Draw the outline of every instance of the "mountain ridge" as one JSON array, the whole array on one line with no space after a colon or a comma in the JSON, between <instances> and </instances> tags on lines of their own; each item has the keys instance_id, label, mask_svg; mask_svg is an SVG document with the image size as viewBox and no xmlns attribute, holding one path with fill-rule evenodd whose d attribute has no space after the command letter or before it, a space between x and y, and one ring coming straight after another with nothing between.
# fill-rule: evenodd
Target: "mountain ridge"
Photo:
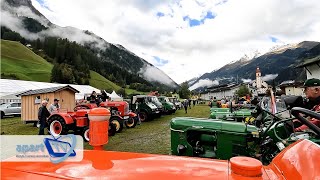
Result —
<instances>
[{"instance_id":1,"label":"mountain ridge","mask_svg":"<svg viewBox=\"0 0 320 180\"><path fill-rule=\"evenodd\" d=\"M7 20L7 22L1 22L1 26L4 26L18 33L23 37L33 40L40 39L50 36L64 38L74 41L88 48L99 57L102 61L107 61L120 68L125 69L128 73L135 74L157 86L159 83L172 88L176 88L180 86L161 70L142 58L127 49L122 45L109 43L102 38L87 30L80 30L76 28L68 26L66 27L61 27L52 23L33 6L30 0L5 0L1 3L2 13ZM27 21L33 25L34 32L30 33L30 29L20 28L24 26L22 22ZM150 69L156 72L146 74ZM34 26L39 27L35 30Z\"/></svg>"},{"instance_id":2,"label":"mountain ridge","mask_svg":"<svg viewBox=\"0 0 320 180\"><path fill-rule=\"evenodd\" d=\"M305 76L305 72L294 67L300 62L304 53L307 53L318 46L320 46L320 42L310 41L303 41L299 43L289 44L272 49L263 55L255 56L251 59L245 59L246 55L238 60L231 63L227 64L220 68L207 73L205 73L192 83L189 83L190 87L198 83L202 80L219 81L219 84L230 83L234 83L244 81L249 82L247 81L255 79L255 70L258 66L261 69L262 75L267 77L265 77L267 81L273 80L278 84L286 80L302 80ZM206 86L202 86L202 88Z\"/></svg>"}]
</instances>

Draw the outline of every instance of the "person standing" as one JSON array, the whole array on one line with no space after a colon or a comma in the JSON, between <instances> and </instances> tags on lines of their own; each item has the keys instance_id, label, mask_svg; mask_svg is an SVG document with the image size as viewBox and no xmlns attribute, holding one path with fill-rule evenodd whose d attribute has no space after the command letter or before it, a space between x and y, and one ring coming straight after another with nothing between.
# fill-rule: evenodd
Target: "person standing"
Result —
<instances>
[{"instance_id":1,"label":"person standing","mask_svg":"<svg viewBox=\"0 0 320 180\"><path fill-rule=\"evenodd\" d=\"M50 116L50 112L48 110L46 106L47 106L48 102L45 100L43 100L41 104L41 107L39 108L38 115L38 119L40 123L39 134L40 135L44 135L44 129L46 126L46 121L49 116Z\"/></svg>"},{"instance_id":2,"label":"person standing","mask_svg":"<svg viewBox=\"0 0 320 180\"><path fill-rule=\"evenodd\" d=\"M312 107L311 110L316 112L320 112L320 80L318 79L313 78L305 81L304 86L304 91L308 100L309 100L306 105L306 107ZM312 118L310 119L309 117L309 121L313 124L319 127L320 127L320 119ZM303 125L294 129L296 130L294 131L303 131L309 128L305 125Z\"/></svg>"},{"instance_id":3,"label":"person standing","mask_svg":"<svg viewBox=\"0 0 320 180\"><path fill-rule=\"evenodd\" d=\"M185 111L186 115L187 113L187 111L189 103L188 99L185 99L185 101L183 103Z\"/></svg>"},{"instance_id":4,"label":"person standing","mask_svg":"<svg viewBox=\"0 0 320 180\"><path fill-rule=\"evenodd\" d=\"M214 97L211 104L211 107L217 107L217 101L216 97Z\"/></svg>"},{"instance_id":5,"label":"person standing","mask_svg":"<svg viewBox=\"0 0 320 180\"><path fill-rule=\"evenodd\" d=\"M54 103L50 105L49 110L49 111L51 114L59 110L60 109L59 100L60 99L54 99Z\"/></svg>"},{"instance_id":6,"label":"person standing","mask_svg":"<svg viewBox=\"0 0 320 180\"><path fill-rule=\"evenodd\" d=\"M196 100L193 100L193 106L195 106L196 102Z\"/></svg>"}]
</instances>

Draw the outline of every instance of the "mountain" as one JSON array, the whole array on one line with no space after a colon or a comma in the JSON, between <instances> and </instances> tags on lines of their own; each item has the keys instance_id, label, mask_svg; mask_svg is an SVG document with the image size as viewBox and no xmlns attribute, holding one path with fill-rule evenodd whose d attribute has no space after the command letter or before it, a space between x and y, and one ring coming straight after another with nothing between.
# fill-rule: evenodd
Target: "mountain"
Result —
<instances>
[{"instance_id":1,"label":"mountain","mask_svg":"<svg viewBox=\"0 0 320 180\"><path fill-rule=\"evenodd\" d=\"M91 32L81 30L71 27L61 27L52 23L44 16L40 12L34 8L30 0L2 0L1 5L1 17L2 15L1 27L4 27L12 32L7 33L6 35L2 34L1 38L7 37L12 41L12 33L15 33L22 37L23 42L31 42L32 45L35 45L37 40L41 41L42 45L48 45L43 42L50 37L54 37L68 40L68 42L62 42L63 47L74 42L80 45L77 49L81 48L81 47L87 51L83 56L81 53L81 59L85 59L89 56L94 55L98 62L94 61L94 63L84 62L88 65L90 70L94 70L96 71L105 77L112 76L119 84L128 85L131 83L143 83L151 85L155 87L160 87L177 88L179 85L175 82L167 75L162 71L145 60L139 57L121 45L112 44ZM51 40L53 44L60 41L58 40ZM51 58L56 59L55 55L51 54ZM79 53L83 51L85 50L78 50ZM58 46L53 46L54 48L58 48ZM68 61L62 61L68 63Z\"/></svg>"},{"instance_id":2,"label":"mountain","mask_svg":"<svg viewBox=\"0 0 320 180\"><path fill-rule=\"evenodd\" d=\"M25 46L18 42L13 41L1 40L1 77L8 79L15 79L33 81L46 82L50 82L51 72L53 65L48 62ZM101 89L120 90L118 89L122 88L103 77L99 74L93 71L90 71L90 80L89 84L94 87Z\"/></svg>"},{"instance_id":3,"label":"mountain","mask_svg":"<svg viewBox=\"0 0 320 180\"><path fill-rule=\"evenodd\" d=\"M214 82L218 81L219 84L229 83L233 82L236 83L245 82L249 82L255 78L255 71L258 66L262 72L263 80L268 81L274 80L276 84L280 83L287 80L302 80L306 78L305 72L301 69L294 67L302 61L302 59L309 55L320 54L319 48L320 44L319 42L308 41L304 41L296 44L290 44L283 46L278 46L272 49L268 52L262 55L258 53L252 58L245 56L236 61L228 64L217 70L201 75L197 80L190 84L191 87L206 87L201 85L206 80L207 84L211 84L207 82Z\"/></svg>"}]
</instances>

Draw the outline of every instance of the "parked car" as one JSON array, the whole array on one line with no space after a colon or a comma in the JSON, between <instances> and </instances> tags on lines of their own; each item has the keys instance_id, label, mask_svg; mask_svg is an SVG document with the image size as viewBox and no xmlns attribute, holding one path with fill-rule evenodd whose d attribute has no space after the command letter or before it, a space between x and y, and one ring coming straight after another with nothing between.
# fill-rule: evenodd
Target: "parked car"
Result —
<instances>
[{"instance_id":1,"label":"parked car","mask_svg":"<svg viewBox=\"0 0 320 180\"><path fill-rule=\"evenodd\" d=\"M11 116L9 115L20 116L21 114L21 103L15 102L10 102L12 103L7 103L0 105L1 117L2 120L4 117L5 116Z\"/></svg>"}]
</instances>

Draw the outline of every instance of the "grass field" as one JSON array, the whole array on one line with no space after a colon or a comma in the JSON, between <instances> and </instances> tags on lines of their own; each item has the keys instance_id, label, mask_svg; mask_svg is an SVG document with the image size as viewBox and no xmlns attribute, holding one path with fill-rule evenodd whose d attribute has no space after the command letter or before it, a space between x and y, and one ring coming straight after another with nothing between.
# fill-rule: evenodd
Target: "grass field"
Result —
<instances>
[{"instance_id":1,"label":"grass field","mask_svg":"<svg viewBox=\"0 0 320 180\"><path fill-rule=\"evenodd\" d=\"M175 114L171 115L162 116L161 118L155 119L149 122L145 122L132 129L128 129L124 128L122 132L117 134L113 137L109 137L109 141L108 145L105 145L105 149L115 151L139 152L143 153L162 154L170 154L170 122L172 118L177 117L204 117L204 118L209 116L209 110L208 106L204 105L197 105L188 110L188 114L184 114L184 110L178 110ZM8 135L33 135L38 134L38 129L34 127L30 124L22 124L20 118L6 118L1 121L1 134ZM87 149L91 149L87 142L84 147Z\"/></svg>"},{"instance_id":2,"label":"grass field","mask_svg":"<svg viewBox=\"0 0 320 180\"><path fill-rule=\"evenodd\" d=\"M121 88L121 87L110 81L98 73L94 71L90 71L90 76L91 78L89 82L90 82L90 85L99 89L112 89L116 91Z\"/></svg>"},{"instance_id":3,"label":"grass field","mask_svg":"<svg viewBox=\"0 0 320 180\"><path fill-rule=\"evenodd\" d=\"M19 42L11 41L1 40L1 73L4 73L5 77L7 75L13 74L19 79L24 80L28 80L46 82L50 82L51 70L53 65L49 63L26 47Z\"/></svg>"}]
</instances>

